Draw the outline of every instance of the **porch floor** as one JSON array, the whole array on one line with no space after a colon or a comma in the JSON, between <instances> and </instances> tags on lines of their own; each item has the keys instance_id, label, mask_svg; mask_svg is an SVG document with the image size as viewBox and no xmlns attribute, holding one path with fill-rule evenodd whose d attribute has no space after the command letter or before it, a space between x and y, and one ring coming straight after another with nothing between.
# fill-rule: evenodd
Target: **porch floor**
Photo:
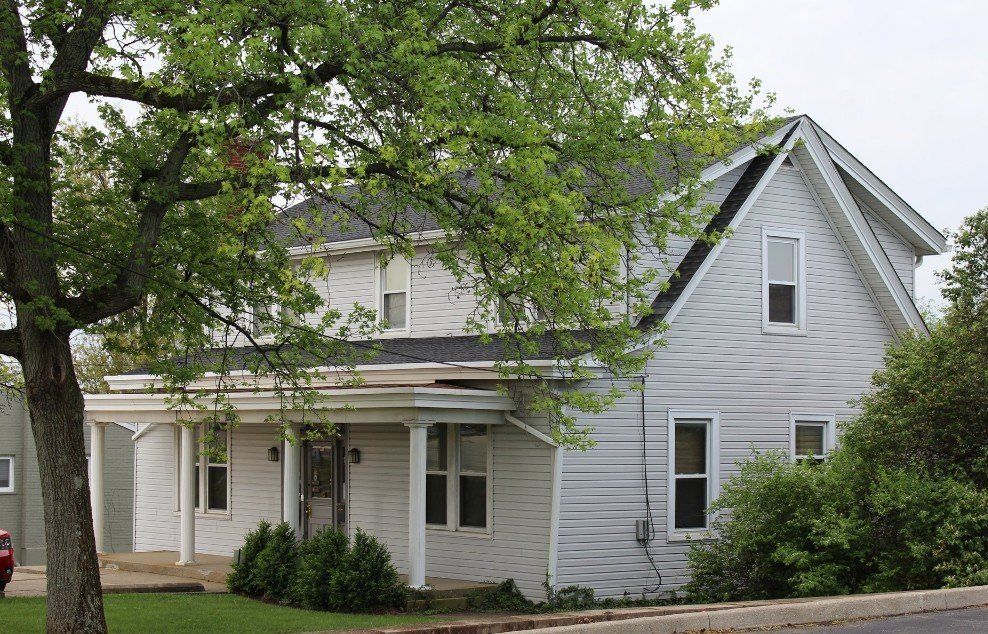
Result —
<instances>
[{"instance_id":1,"label":"porch floor","mask_svg":"<svg viewBox=\"0 0 988 634\"><path fill-rule=\"evenodd\" d=\"M196 554L197 564L182 566L177 564L179 557L178 551L147 551L149 552L107 553L99 555L101 567L125 571L149 573L190 578L221 583L225 583L227 575L231 572L232 558L216 555ZM473 590L493 587L492 583L479 582L435 577L426 577L426 582L430 589L422 593L423 596L442 597L460 597Z\"/></svg>"}]
</instances>

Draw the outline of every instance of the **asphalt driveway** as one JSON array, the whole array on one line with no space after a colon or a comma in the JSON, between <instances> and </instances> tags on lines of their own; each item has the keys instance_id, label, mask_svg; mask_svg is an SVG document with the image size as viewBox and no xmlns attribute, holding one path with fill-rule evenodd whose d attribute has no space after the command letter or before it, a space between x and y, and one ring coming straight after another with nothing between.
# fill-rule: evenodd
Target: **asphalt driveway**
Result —
<instances>
[{"instance_id":1,"label":"asphalt driveway","mask_svg":"<svg viewBox=\"0 0 988 634\"><path fill-rule=\"evenodd\" d=\"M861 621L837 626L815 627L804 627L775 630L775 632L825 634L961 634L988 633L988 606L961 610L925 613L882 619Z\"/></svg>"}]
</instances>

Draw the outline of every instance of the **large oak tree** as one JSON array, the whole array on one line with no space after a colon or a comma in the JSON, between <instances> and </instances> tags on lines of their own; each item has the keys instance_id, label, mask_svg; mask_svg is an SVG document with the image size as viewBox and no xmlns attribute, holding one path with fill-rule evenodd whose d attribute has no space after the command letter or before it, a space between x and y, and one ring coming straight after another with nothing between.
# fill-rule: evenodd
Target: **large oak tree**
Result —
<instances>
[{"instance_id":1,"label":"large oak tree","mask_svg":"<svg viewBox=\"0 0 988 634\"><path fill-rule=\"evenodd\" d=\"M671 233L693 235L702 227L700 167L753 135L764 118L749 90L740 90L709 38L696 32L688 14L713 2L677 0L655 8L637 0L5 0L0 8L0 293L14 308L16 323L0 333L0 353L19 361L38 450L48 543L48 631L105 631L85 467L83 403L69 343L73 332L95 329L121 353L151 358L174 392L230 357L198 355L223 331L252 346L259 343L246 316L254 314L272 343L257 347L250 363L257 373L275 377L293 407L318 405L306 391L305 359L332 357L342 364L356 350L341 342L374 333L374 315L359 309L345 319L323 301L309 281L327 273L325 260L313 256L292 264L286 244L304 242L318 249L327 226L365 221L389 252L408 251L415 218L432 217L447 238L433 246L438 261L481 300L469 328L481 331L499 306L508 310L502 326L519 360L534 339L554 333L567 357L590 349L617 374L633 371L641 359L623 352L639 333L609 307L625 302L643 305L655 280L626 261L644 245L661 250ZM606 399L547 390L540 405L556 412L557 436L577 446L587 440L561 412L604 407ZM284 219L279 205L307 195L334 201L326 211ZM91 115L75 121L65 113L88 101ZM567 361L571 377L584 376L579 362ZM529 324L534 310L543 310L549 318ZM288 313L255 309L278 304Z\"/></svg>"}]
</instances>

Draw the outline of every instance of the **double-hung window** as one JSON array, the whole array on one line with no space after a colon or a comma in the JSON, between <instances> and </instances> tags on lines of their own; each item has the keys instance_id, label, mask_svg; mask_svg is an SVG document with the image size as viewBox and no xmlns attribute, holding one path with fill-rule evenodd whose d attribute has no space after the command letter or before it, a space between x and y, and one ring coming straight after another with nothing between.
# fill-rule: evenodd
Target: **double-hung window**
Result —
<instances>
[{"instance_id":1,"label":"double-hung window","mask_svg":"<svg viewBox=\"0 0 988 634\"><path fill-rule=\"evenodd\" d=\"M12 493L14 490L14 460L13 456L0 456L0 493Z\"/></svg>"},{"instance_id":2,"label":"double-hung window","mask_svg":"<svg viewBox=\"0 0 988 634\"><path fill-rule=\"evenodd\" d=\"M488 532L490 525L490 506L489 502L491 457L490 428L486 425L462 424L437 424L429 428L427 443L426 470L426 523L432 527L453 530Z\"/></svg>"},{"instance_id":3,"label":"double-hung window","mask_svg":"<svg viewBox=\"0 0 988 634\"><path fill-rule=\"evenodd\" d=\"M407 330L409 319L409 308L410 264L403 256L395 254L380 270L380 277L379 318L388 330Z\"/></svg>"},{"instance_id":4,"label":"double-hung window","mask_svg":"<svg viewBox=\"0 0 988 634\"><path fill-rule=\"evenodd\" d=\"M792 414L790 422L790 452L794 460L803 461L822 462L835 445L836 424L834 415L800 414Z\"/></svg>"},{"instance_id":5,"label":"double-hung window","mask_svg":"<svg viewBox=\"0 0 988 634\"><path fill-rule=\"evenodd\" d=\"M194 442L196 449L195 482L195 503L196 511L202 513L229 513L230 481L229 472L230 430L228 426L217 423L210 424L205 423L197 425L193 430ZM180 446L181 429L176 427L175 445L176 449L176 485L180 480L181 458ZM176 487L176 509L180 510L181 499Z\"/></svg>"},{"instance_id":6,"label":"double-hung window","mask_svg":"<svg viewBox=\"0 0 988 634\"><path fill-rule=\"evenodd\" d=\"M805 328L805 236L803 232L784 230L774 230L765 228L763 232L762 248L763 256L763 327L768 332L802 332Z\"/></svg>"},{"instance_id":7,"label":"double-hung window","mask_svg":"<svg viewBox=\"0 0 988 634\"><path fill-rule=\"evenodd\" d=\"M709 525L707 510L717 493L718 487L718 438L719 414L715 412L698 412L670 411L668 416L669 488L668 532L671 538L707 529Z\"/></svg>"}]
</instances>

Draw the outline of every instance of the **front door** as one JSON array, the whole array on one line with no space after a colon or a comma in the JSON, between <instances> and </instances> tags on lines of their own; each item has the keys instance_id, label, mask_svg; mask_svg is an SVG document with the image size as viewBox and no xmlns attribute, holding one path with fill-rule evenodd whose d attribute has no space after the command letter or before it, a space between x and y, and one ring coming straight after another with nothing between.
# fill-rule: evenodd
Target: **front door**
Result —
<instances>
[{"instance_id":1,"label":"front door","mask_svg":"<svg viewBox=\"0 0 988 634\"><path fill-rule=\"evenodd\" d=\"M307 443L305 457L305 494L306 498L305 511L306 519L305 532L306 536L311 536L326 526L335 526L345 529L345 471L342 459L342 444L338 439Z\"/></svg>"}]
</instances>

